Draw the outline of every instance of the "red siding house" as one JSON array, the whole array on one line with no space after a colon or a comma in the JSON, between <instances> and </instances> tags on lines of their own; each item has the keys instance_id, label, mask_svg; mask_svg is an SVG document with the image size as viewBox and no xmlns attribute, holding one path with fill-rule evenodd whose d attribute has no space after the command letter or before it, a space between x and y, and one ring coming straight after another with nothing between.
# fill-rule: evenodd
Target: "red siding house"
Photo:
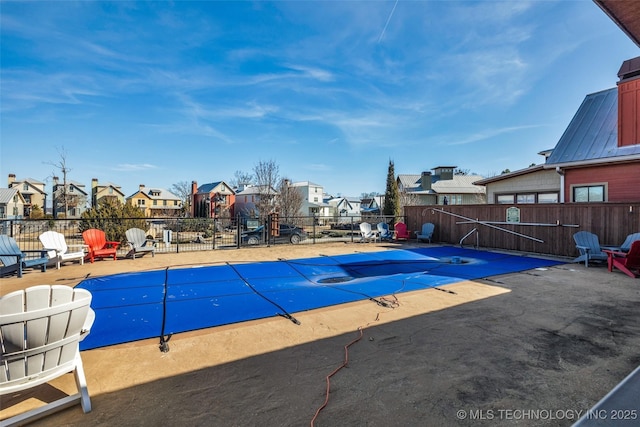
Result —
<instances>
[{"instance_id":1,"label":"red siding house","mask_svg":"<svg viewBox=\"0 0 640 427\"><path fill-rule=\"evenodd\" d=\"M545 164L474 182L487 187L488 203L540 203L627 202L640 202L640 57L623 62L618 74L619 80L617 87L587 95L554 149L543 152L546 157ZM557 198L551 197L557 192Z\"/></svg>"},{"instance_id":2,"label":"red siding house","mask_svg":"<svg viewBox=\"0 0 640 427\"><path fill-rule=\"evenodd\" d=\"M618 87L588 95L585 99L544 165L545 169L554 169L561 176L560 199L565 202L640 202L640 122L638 118L640 111L640 56L624 62L618 74L619 80Z\"/></svg>"}]
</instances>

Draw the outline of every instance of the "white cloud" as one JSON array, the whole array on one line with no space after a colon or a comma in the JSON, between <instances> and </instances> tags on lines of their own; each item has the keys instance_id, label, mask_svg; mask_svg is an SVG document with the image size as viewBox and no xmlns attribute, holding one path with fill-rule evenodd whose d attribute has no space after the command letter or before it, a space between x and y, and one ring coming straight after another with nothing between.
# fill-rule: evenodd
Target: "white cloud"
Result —
<instances>
[{"instance_id":1,"label":"white cloud","mask_svg":"<svg viewBox=\"0 0 640 427\"><path fill-rule=\"evenodd\" d=\"M119 164L115 166L112 170L122 172L143 171L157 168L157 166L149 164L128 164L124 163L126 164Z\"/></svg>"}]
</instances>

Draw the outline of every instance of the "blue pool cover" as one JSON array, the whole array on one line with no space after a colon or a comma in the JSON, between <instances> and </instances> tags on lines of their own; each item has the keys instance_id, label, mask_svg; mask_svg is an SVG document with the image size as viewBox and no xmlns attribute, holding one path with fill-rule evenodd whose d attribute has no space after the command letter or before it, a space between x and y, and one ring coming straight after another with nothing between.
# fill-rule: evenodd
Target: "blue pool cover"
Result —
<instances>
[{"instance_id":1,"label":"blue pool cover","mask_svg":"<svg viewBox=\"0 0 640 427\"><path fill-rule=\"evenodd\" d=\"M81 350L89 349L154 337L164 338L176 333L275 316L283 316L297 323L293 313L366 299L382 304L378 298L386 295L435 287L463 281L555 265L559 262L525 256L519 256L451 247L435 247L310 258L241 264L220 264L208 266L170 268L159 270L111 275L83 280L77 287L89 290L93 294L92 307L97 315L90 334L81 342Z\"/></svg>"}]
</instances>

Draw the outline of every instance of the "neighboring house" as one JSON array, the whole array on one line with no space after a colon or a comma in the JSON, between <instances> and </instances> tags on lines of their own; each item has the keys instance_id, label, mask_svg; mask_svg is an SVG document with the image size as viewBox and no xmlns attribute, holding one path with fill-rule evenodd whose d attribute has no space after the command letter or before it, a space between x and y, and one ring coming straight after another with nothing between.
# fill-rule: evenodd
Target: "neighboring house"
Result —
<instances>
[{"instance_id":1,"label":"neighboring house","mask_svg":"<svg viewBox=\"0 0 640 427\"><path fill-rule=\"evenodd\" d=\"M485 190L483 186L473 184L482 176L454 174L455 166L440 166L432 169L433 173L428 171L423 172L419 175L399 174L397 178L399 193L412 199L414 205L446 205L477 204L486 202Z\"/></svg>"},{"instance_id":2,"label":"neighboring house","mask_svg":"<svg viewBox=\"0 0 640 427\"><path fill-rule=\"evenodd\" d=\"M0 219L22 219L24 214L25 202L23 197L16 187L11 188L0 188Z\"/></svg>"},{"instance_id":3,"label":"neighboring house","mask_svg":"<svg viewBox=\"0 0 640 427\"><path fill-rule=\"evenodd\" d=\"M87 205L89 196L85 189L85 185L75 181L68 181L65 186L64 182L60 183L58 177L53 177L53 212L54 218L80 218L83 212L87 210Z\"/></svg>"},{"instance_id":4,"label":"neighboring house","mask_svg":"<svg viewBox=\"0 0 640 427\"><path fill-rule=\"evenodd\" d=\"M330 216L330 206L324 202L323 196L324 190L322 186L308 181L304 181L300 182L291 183L291 187L295 188L303 197L300 215L307 216L318 216L323 217Z\"/></svg>"},{"instance_id":5,"label":"neighboring house","mask_svg":"<svg viewBox=\"0 0 640 427\"><path fill-rule=\"evenodd\" d=\"M587 95L553 150L540 153L547 157L544 164L475 182L480 185L486 185L489 203L559 203L606 202L640 202L640 94L640 56L624 62L618 74L620 80L617 87Z\"/></svg>"},{"instance_id":6,"label":"neighboring house","mask_svg":"<svg viewBox=\"0 0 640 427\"><path fill-rule=\"evenodd\" d=\"M238 215L245 219L254 219L259 217L259 203L262 194L269 194L273 199L277 194L277 190L271 188L268 193L265 190L267 186L261 186L241 185L241 190L236 193L235 198L235 202L233 211Z\"/></svg>"},{"instance_id":7,"label":"neighboring house","mask_svg":"<svg viewBox=\"0 0 640 427\"><path fill-rule=\"evenodd\" d=\"M367 198L362 198L360 202L360 211L362 215L380 215L381 213L384 200L384 196L377 196L373 197Z\"/></svg>"},{"instance_id":8,"label":"neighboring house","mask_svg":"<svg viewBox=\"0 0 640 427\"><path fill-rule=\"evenodd\" d=\"M332 217L339 222L348 222L353 218L360 218L361 214L361 201L359 198L351 197L332 197L325 200L325 203L330 207L329 212Z\"/></svg>"},{"instance_id":9,"label":"neighboring house","mask_svg":"<svg viewBox=\"0 0 640 427\"><path fill-rule=\"evenodd\" d=\"M39 206L44 213L46 209L46 202L47 194L45 190L45 183L29 178L18 180L14 174L8 174L8 188L13 188L17 189L23 199L24 207L21 211L20 215L26 218L30 218L31 211L34 206Z\"/></svg>"},{"instance_id":10,"label":"neighboring house","mask_svg":"<svg viewBox=\"0 0 640 427\"><path fill-rule=\"evenodd\" d=\"M233 218L236 199L236 194L232 188L226 182L222 181L204 184L198 187L197 182L192 180L191 201L191 213L193 217L208 218Z\"/></svg>"},{"instance_id":11,"label":"neighboring house","mask_svg":"<svg viewBox=\"0 0 640 427\"><path fill-rule=\"evenodd\" d=\"M136 206L144 212L145 216L154 218L161 217L174 217L178 216L182 207L182 202L180 198L167 190L159 188L146 188L145 185L141 184L138 191L132 195L126 198L126 202L134 206Z\"/></svg>"},{"instance_id":12,"label":"neighboring house","mask_svg":"<svg viewBox=\"0 0 640 427\"><path fill-rule=\"evenodd\" d=\"M108 200L117 201L123 204L126 202L126 199L121 187L111 183L100 184L97 178L93 178L91 186L91 202L92 206L97 207L99 202L104 199Z\"/></svg>"}]
</instances>

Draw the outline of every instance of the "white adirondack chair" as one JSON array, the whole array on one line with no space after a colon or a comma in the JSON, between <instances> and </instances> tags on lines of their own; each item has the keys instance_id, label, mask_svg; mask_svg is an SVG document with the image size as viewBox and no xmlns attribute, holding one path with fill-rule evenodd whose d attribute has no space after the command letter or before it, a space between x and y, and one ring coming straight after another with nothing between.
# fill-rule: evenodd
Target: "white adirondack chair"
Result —
<instances>
[{"instance_id":1,"label":"white adirondack chair","mask_svg":"<svg viewBox=\"0 0 640 427\"><path fill-rule=\"evenodd\" d=\"M47 252L50 261L54 261L58 270L62 262L68 261L79 260L82 265L84 260L86 254L85 254L84 249L87 245L67 245L64 235L54 231L48 231L43 233L38 237ZM73 252L69 252L69 247L78 248L82 248Z\"/></svg>"},{"instance_id":2,"label":"white adirondack chair","mask_svg":"<svg viewBox=\"0 0 640 427\"><path fill-rule=\"evenodd\" d=\"M85 413L91 411L91 405L78 344L89 331L95 315L90 306L92 296L89 291L60 285L41 285L10 293L0 298L0 345L2 352L0 367L0 396L16 393L48 382L67 373L74 372L78 393L55 401L4 420L0 421L0 427L22 425L79 403Z\"/></svg>"},{"instance_id":3,"label":"white adirondack chair","mask_svg":"<svg viewBox=\"0 0 640 427\"><path fill-rule=\"evenodd\" d=\"M135 259L137 254L141 256L145 254L150 252L152 254L152 258L155 254L155 248L156 244L154 240L149 240L144 230L137 228L133 228L126 230L125 234L127 238L127 242L130 248L130 253L133 259Z\"/></svg>"},{"instance_id":4,"label":"white adirondack chair","mask_svg":"<svg viewBox=\"0 0 640 427\"><path fill-rule=\"evenodd\" d=\"M376 228L376 230L372 230L371 224L366 222L364 222L359 224L361 236L361 240L362 242L367 241L372 241L370 240L376 241L378 237L378 233Z\"/></svg>"}]
</instances>

